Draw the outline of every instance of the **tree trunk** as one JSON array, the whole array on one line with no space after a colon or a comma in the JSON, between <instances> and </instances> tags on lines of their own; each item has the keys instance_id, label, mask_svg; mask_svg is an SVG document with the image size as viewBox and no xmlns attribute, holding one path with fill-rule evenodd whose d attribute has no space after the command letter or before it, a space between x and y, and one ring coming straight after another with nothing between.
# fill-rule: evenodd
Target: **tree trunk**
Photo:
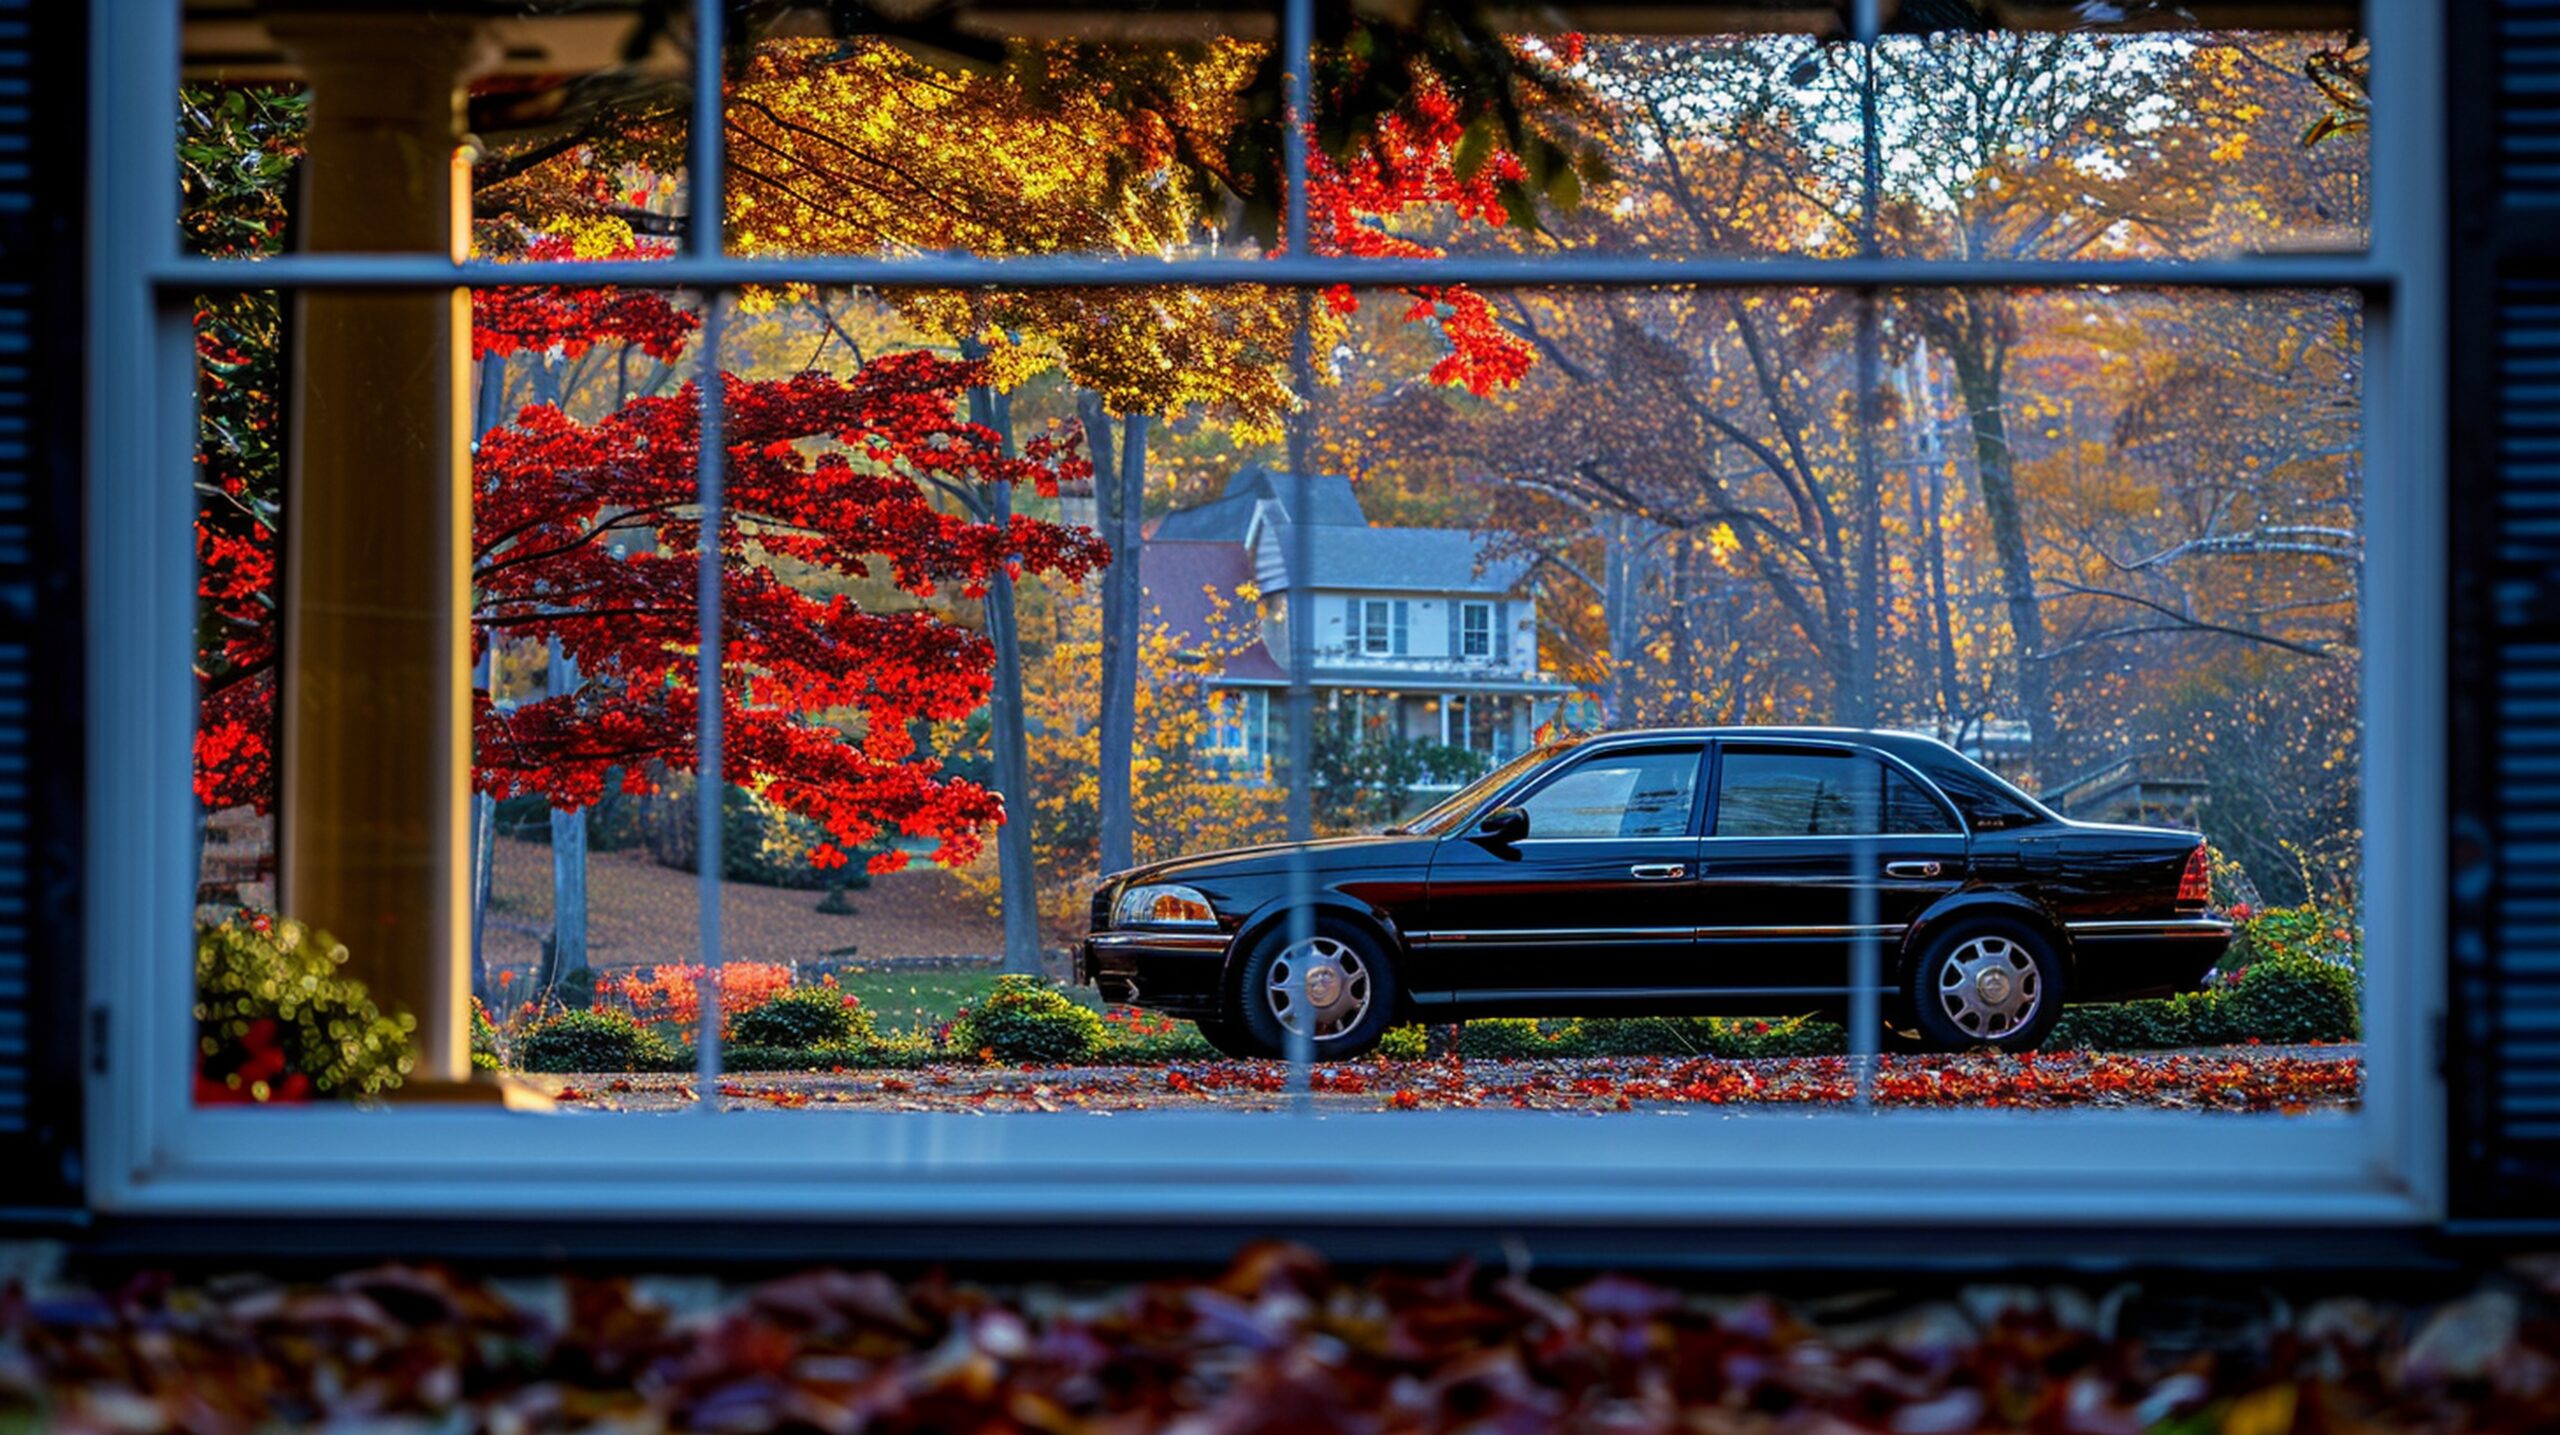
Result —
<instances>
[{"instance_id":1,"label":"tree trunk","mask_svg":"<svg viewBox=\"0 0 2560 1435\"><path fill-rule=\"evenodd\" d=\"M2030 767L2039 769L2051 760L2054 735L2049 673L2045 662L2043 619L2017 489L2003 406L2003 359L1996 339L1982 336L1980 323L1971 323L1948 346L1975 441L1978 486L2002 570L2004 594L2015 646L2022 714L2030 729Z\"/></svg>"},{"instance_id":2,"label":"tree trunk","mask_svg":"<svg viewBox=\"0 0 2560 1435\"><path fill-rule=\"evenodd\" d=\"M1133 764L1143 587L1139 565L1145 464L1150 417L1136 413L1122 419L1117 465L1113 465L1109 418L1098 396L1086 395L1078 402L1096 473L1098 522L1113 555L1101 583L1102 615L1098 765L1099 866L1107 874L1135 865Z\"/></svg>"},{"instance_id":3,"label":"tree trunk","mask_svg":"<svg viewBox=\"0 0 2560 1435\"><path fill-rule=\"evenodd\" d=\"M553 941L547 978L551 982L588 965L588 810L564 811L554 808L549 815L553 870ZM555 636L550 638L545 691L551 697L565 697L576 690L578 682L574 663Z\"/></svg>"},{"instance_id":4,"label":"tree trunk","mask_svg":"<svg viewBox=\"0 0 2560 1435\"><path fill-rule=\"evenodd\" d=\"M1879 300L1871 291L1859 295L1855 361L1856 469L1858 492L1855 521L1861 526L1851 599L1852 628L1847 646L1849 670L1843 693L1843 720L1852 727L1873 727L1879 719L1878 679L1885 622L1882 613L1882 489L1879 444L1881 390Z\"/></svg>"},{"instance_id":5,"label":"tree trunk","mask_svg":"<svg viewBox=\"0 0 2560 1435\"><path fill-rule=\"evenodd\" d=\"M1013 580L1000 564L993 574L984 603L987 634L996 653L989 717L995 784L1006 814L997 834L1000 904L1005 943L1003 972L1038 976L1042 972L1037 875L1032 828L1034 806L1029 788L1026 722L1022 699L1022 662ZM995 432L1008 457L1015 451L1008 395L988 389L971 389L968 396L973 419ZM999 526L1009 526L1013 503L1010 484L993 484L992 502L984 520Z\"/></svg>"}]
</instances>

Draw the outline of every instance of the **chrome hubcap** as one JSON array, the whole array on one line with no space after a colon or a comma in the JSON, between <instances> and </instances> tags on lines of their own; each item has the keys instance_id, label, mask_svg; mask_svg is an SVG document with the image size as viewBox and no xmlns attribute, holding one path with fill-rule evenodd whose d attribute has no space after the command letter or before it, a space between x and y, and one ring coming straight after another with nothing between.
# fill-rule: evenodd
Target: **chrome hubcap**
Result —
<instances>
[{"instance_id":1,"label":"chrome hubcap","mask_svg":"<svg viewBox=\"0 0 2560 1435\"><path fill-rule=\"evenodd\" d=\"M1939 967L1937 989L1943 1012L1957 1028L1973 1038L1996 1039L2014 1032L2035 1020L2042 997L2040 968L2024 947L2003 936L1982 936L1962 944Z\"/></svg>"},{"instance_id":2,"label":"chrome hubcap","mask_svg":"<svg viewBox=\"0 0 2560 1435\"><path fill-rule=\"evenodd\" d=\"M1318 936L1288 947L1272 962L1267 975L1267 999L1272 1012L1284 1029L1320 1038L1338 1035L1356 1025L1366 1013L1371 999L1371 974L1359 954L1346 944L1331 937Z\"/></svg>"}]
</instances>

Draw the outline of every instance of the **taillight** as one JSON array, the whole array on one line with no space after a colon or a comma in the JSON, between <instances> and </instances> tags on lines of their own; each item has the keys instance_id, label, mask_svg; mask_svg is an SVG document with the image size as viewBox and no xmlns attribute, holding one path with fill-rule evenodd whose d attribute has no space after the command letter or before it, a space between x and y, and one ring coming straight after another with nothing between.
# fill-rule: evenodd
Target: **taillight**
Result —
<instances>
[{"instance_id":1,"label":"taillight","mask_svg":"<svg viewBox=\"0 0 2560 1435\"><path fill-rule=\"evenodd\" d=\"M2210 882L2209 865L2206 848L2199 843L2192 851L2183 871L2176 896L2176 905L2182 909L2202 909L2208 905L2210 898Z\"/></svg>"}]
</instances>

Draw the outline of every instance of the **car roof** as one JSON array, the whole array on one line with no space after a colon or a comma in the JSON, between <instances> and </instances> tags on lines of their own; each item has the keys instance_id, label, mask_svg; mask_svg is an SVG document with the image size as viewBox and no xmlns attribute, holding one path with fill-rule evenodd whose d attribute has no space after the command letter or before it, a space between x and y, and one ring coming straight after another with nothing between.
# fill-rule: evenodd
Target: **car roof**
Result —
<instances>
[{"instance_id":1,"label":"car roof","mask_svg":"<svg viewBox=\"0 0 2560 1435\"><path fill-rule=\"evenodd\" d=\"M1579 740L1585 744L1668 739L1800 739L1860 742L1905 756L1962 756L1950 745L1930 735L1901 730L1806 725L1739 725L1618 729L1587 734Z\"/></svg>"}]
</instances>

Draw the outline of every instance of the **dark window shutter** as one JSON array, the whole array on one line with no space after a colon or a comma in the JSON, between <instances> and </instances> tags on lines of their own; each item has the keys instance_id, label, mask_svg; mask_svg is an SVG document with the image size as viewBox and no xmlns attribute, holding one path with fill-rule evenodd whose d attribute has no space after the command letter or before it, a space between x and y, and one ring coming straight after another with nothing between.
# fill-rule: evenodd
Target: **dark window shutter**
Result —
<instances>
[{"instance_id":1,"label":"dark window shutter","mask_svg":"<svg viewBox=\"0 0 2560 1435\"><path fill-rule=\"evenodd\" d=\"M82 1038L81 949L75 908L83 803L80 743L80 492L83 398L83 146L66 140L63 121L85 113L86 7L0 0L0 91L27 97L0 110L0 262L0 1221L67 1213L79 1204L79 1098ZM54 122L39 134L37 115Z\"/></svg>"},{"instance_id":2,"label":"dark window shutter","mask_svg":"<svg viewBox=\"0 0 2560 1435\"><path fill-rule=\"evenodd\" d=\"M1462 614L1464 605L1459 599L1444 600L1447 611L1447 626L1448 638L1446 652L1451 659L1461 659L1465 657L1463 639Z\"/></svg>"},{"instance_id":3,"label":"dark window shutter","mask_svg":"<svg viewBox=\"0 0 2560 1435\"><path fill-rule=\"evenodd\" d=\"M1394 600L1391 610L1391 652L1399 657L1408 653L1408 633L1409 603L1405 600Z\"/></svg>"},{"instance_id":4,"label":"dark window shutter","mask_svg":"<svg viewBox=\"0 0 2560 1435\"><path fill-rule=\"evenodd\" d=\"M1493 658L1498 665L1507 665L1510 660L1510 633L1509 614L1510 606L1508 602L1498 602L1493 605L1492 615L1493 633Z\"/></svg>"},{"instance_id":5,"label":"dark window shutter","mask_svg":"<svg viewBox=\"0 0 2560 1435\"><path fill-rule=\"evenodd\" d=\"M2458 1222L2515 1223L2560 1232L2560 0L2448 6L2449 181L2454 191L2448 277L2451 557L2448 781L2451 850L2447 1062L2451 1210Z\"/></svg>"}]
</instances>

